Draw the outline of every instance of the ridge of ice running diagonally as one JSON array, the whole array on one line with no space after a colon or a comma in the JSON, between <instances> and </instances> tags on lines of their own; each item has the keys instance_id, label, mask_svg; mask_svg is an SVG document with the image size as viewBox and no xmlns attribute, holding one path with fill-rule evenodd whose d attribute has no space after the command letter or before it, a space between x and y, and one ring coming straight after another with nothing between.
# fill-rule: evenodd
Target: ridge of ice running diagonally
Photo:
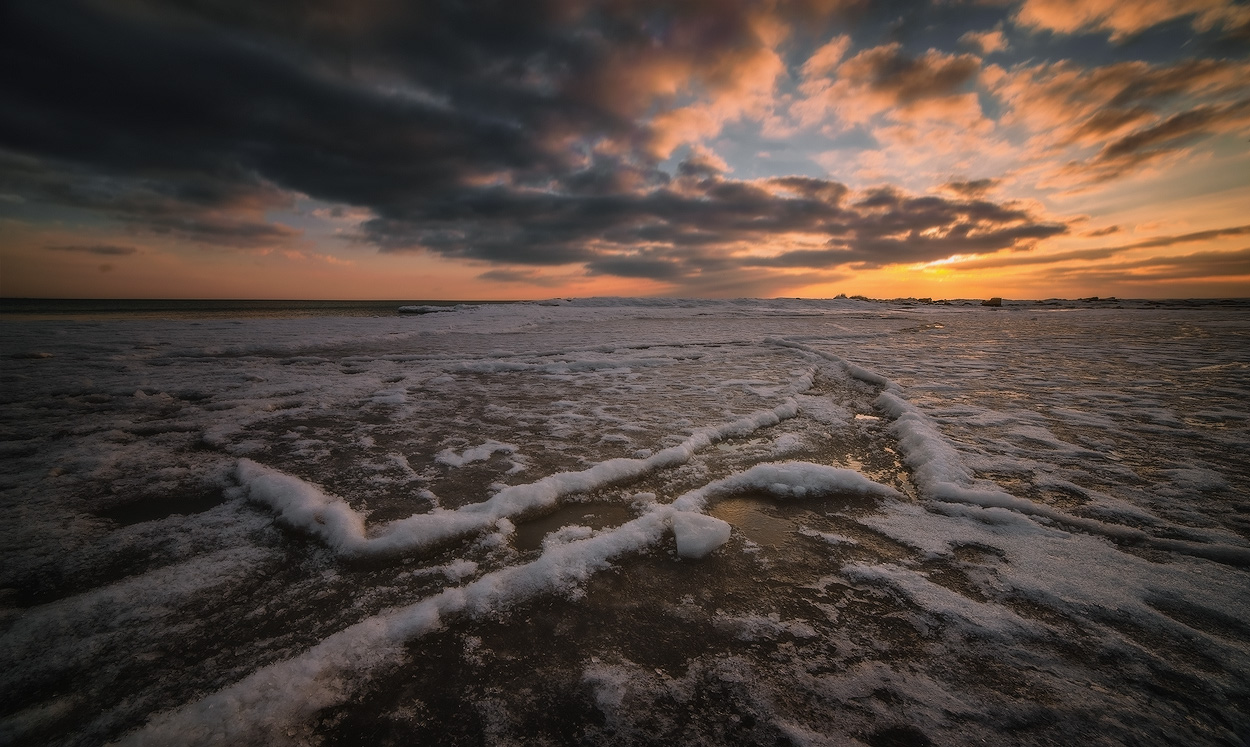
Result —
<instances>
[{"instance_id":1,"label":"ridge of ice running diagonally","mask_svg":"<svg viewBox=\"0 0 1250 747\"><path fill-rule=\"evenodd\" d=\"M1105 537L1115 541L1187 554L1234 566L1250 567L1250 548L1214 542L1208 543L1157 537L1136 528L1073 515L1040 503L1002 491L987 481L975 479L963 463L957 451L939 431L931 419L901 396L897 391L881 391L873 405L892 419L890 429L898 439L899 451L912 471L915 482L924 496L940 504L966 504L986 509L1003 509Z\"/></svg>"},{"instance_id":2,"label":"ridge of ice running diagonally","mask_svg":"<svg viewBox=\"0 0 1250 747\"><path fill-rule=\"evenodd\" d=\"M779 405L721 425L697 430L682 442L646 458L615 458L598 463L583 471L555 473L531 483L505 487L489 499L453 510L439 509L390 522L369 535L363 517L340 498L327 494L313 484L245 458L237 462L234 474L245 489L248 499L277 511L279 522L317 537L341 555L354 557L398 554L417 550L493 528L499 520L555 506L562 497L598 488L687 463L696 452L724 438L745 435L798 415L798 405L792 397Z\"/></svg>"},{"instance_id":3,"label":"ridge of ice running diagonally","mask_svg":"<svg viewBox=\"0 0 1250 747\"><path fill-rule=\"evenodd\" d=\"M308 719L319 710L348 700L367 680L368 673L401 661L404 645L440 628L447 619L459 615L477 617L543 593L573 593L594 574L610 567L614 559L655 544L672 530L683 557L700 557L726 541L728 524L701 512L709 500L744 490L755 490L782 498L851 493L885 496L896 495L895 491L848 469L802 462L765 463L683 494L672 503L651 505L640 517L582 539L547 546L537 560L488 573L467 584L369 618L333 634L300 655L264 667L202 699L161 714L116 742L120 745L217 745L282 741L289 726ZM681 552L684 543L694 551Z\"/></svg>"},{"instance_id":4,"label":"ridge of ice running diagonally","mask_svg":"<svg viewBox=\"0 0 1250 747\"><path fill-rule=\"evenodd\" d=\"M897 438L900 453L913 472L913 477L923 496L941 504L964 504L985 508L1002 509L1098 535L1120 542L1187 554L1234 566L1250 567L1250 547L1213 542L1208 543L1158 537L1136 528L1073 515L1034 501L1007 493L988 481L976 479L966 467L954 446L941 433L931 419L904 398L902 388L884 376L850 362L843 358L791 340L769 339L770 344L796 349L841 365L851 377L882 388L873 405L891 419L890 430Z\"/></svg>"},{"instance_id":5,"label":"ridge of ice running diagonally","mask_svg":"<svg viewBox=\"0 0 1250 747\"><path fill-rule=\"evenodd\" d=\"M898 386L886 377L849 361L842 357L792 340L775 338L766 338L765 343L798 350L839 365L850 377L882 388L897 390Z\"/></svg>"}]
</instances>

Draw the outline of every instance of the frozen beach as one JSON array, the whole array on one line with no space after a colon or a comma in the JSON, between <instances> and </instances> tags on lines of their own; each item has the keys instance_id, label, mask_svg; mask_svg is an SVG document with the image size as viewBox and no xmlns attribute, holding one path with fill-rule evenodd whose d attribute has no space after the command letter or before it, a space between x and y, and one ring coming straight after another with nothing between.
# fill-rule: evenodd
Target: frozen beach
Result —
<instances>
[{"instance_id":1,"label":"frozen beach","mask_svg":"<svg viewBox=\"0 0 1250 747\"><path fill-rule=\"evenodd\" d=\"M0 320L0 743L13 745L510 744L1079 744L1240 745L1250 732L1250 304L1012 303L996 308L859 301L559 299L542 303L428 307L429 313L348 316Z\"/></svg>"}]
</instances>

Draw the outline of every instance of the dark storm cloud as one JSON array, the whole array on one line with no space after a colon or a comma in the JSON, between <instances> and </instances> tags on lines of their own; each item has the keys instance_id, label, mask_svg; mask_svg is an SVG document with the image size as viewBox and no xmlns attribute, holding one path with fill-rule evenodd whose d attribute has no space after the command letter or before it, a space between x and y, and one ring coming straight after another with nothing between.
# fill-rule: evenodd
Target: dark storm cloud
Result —
<instances>
[{"instance_id":1,"label":"dark storm cloud","mask_svg":"<svg viewBox=\"0 0 1250 747\"><path fill-rule=\"evenodd\" d=\"M955 200L933 196L915 197L891 188L874 189L858 202L843 204L849 189L836 182L806 178L786 178L754 183L717 179L689 180L643 194L600 196L521 194L502 188L470 191L457 200L444 199L426 204L423 212L401 220L373 220L364 226L377 244L395 249L423 249L454 257L524 265L586 263L593 272L665 280L683 279L710 269L711 262L742 267L824 268L853 262L860 268L936 260L960 252L988 252L1026 246L1037 240L1068 232L1067 225L1041 221L1023 208L974 199ZM826 251L797 251L766 259L712 253L727 248L764 247L776 236L789 234L817 237L833 248ZM650 247L648 256L637 255L638 247Z\"/></svg>"},{"instance_id":2,"label":"dark storm cloud","mask_svg":"<svg viewBox=\"0 0 1250 747\"><path fill-rule=\"evenodd\" d=\"M138 252L137 248L111 245L50 245L45 247L46 250L51 251L94 254L104 256L125 256L134 254Z\"/></svg>"},{"instance_id":3,"label":"dark storm cloud","mask_svg":"<svg viewBox=\"0 0 1250 747\"><path fill-rule=\"evenodd\" d=\"M218 200L229 200L234 189L251 190L261 179L331 200L359 204L398 198L484 169L534 167L542 158L521 123L500 113L441 107L435 97L362 85L325 67L331 60L305 58L319 50L284 55L244 29L227 29L180 19L179 23L153 15L102 11L89 4L17 3L2 41L4 113L0 115L0 138L11 149L94 168L104 173L162 179L180 190L187 179L200 183L215 179Z\"/></svg>"},{"instance_id":4,"label":"dark storm cloud","mask_svg":"<svg viewBox=\"0 0 1250 747\"><path fill-rule=\"evenodd\" d=\"M495 269L480 273L477 277L480 279L494 282L517 283L549 287L559 287L566 279L549 277L534 271L503 269Z\"/></svg>"},{"instance_id":5,"label":"dark storm cloud","mask_svg":"<svg viewBox=\"0 0 1250 747\"><path fill-rule=\"evenodd\" d=\"M746 255L791 235L828 250L782 253L773 266L824 272L840 263L865 267L938 259L953 253L1021 248L1067 230L1014 206L985 201L972 185L955 200L880 189L855 199L841 182L801 176L749 182L727 178L717 159L697 151L670 174L658 168L649 118L684 86L730 91L733 71L766 47L757 29L765 10L752 2L584 4L573 0L500 3L489 8L445 2L242 2L110 0L71 2L16 0L5 5L0 35L0 191L32 201L84 210L144 231L210 244L244 246L289 241L300 233L267 217L293 205L298 194L371 211L360 236L383 251L425 251L452 258L528 268L582 263L588 272L731 289L746 269L768 266ZM867 86L901 103L948 95L970 82L979 68L976 57L930 54L912 58L890 44L847 60ZM779 2L766 10L811 30L829 13L858 3Z\"/></svg>"},{"instance_id":6,"label":"dark storm cloud","mask_svg":"<svg viewBox=\"0 0 1250 747\"><path fill-rule=\"evenodd\" d=\"M614 256L598 259L587 263L587 269L593 274L605 274L630 278L647 278L659 280L675 280L687 275L680 263L671 259L623 256Z\"/></svg>"},{"instance_id":7,"label":"dark storm cloud","mask_svg":"<svg viewBox=\"0 0 1250 747\"><path fill-rule=\"evenodd\" d=\"M253 3L241 2L14 2L0 34L1 139L8 148L114 172L161 173L171 181L188 172L217 174L229 184L253 176L326 200L362 206L401 206L445 188L506 172L522 182L542 183L580 170L584 148L606 138L636 145L649 137L639 118L668 85L650 80L661 72L712 78L721 59L759 41L750 32L752 3L719 3L714 14L699 7L649 3L586 6L573 2L517 2L492 5L488 12L452 3ZM807 13L807 4L793 4L795 13Z\"/></svg>"},{"instance_id":8,"label":"dark storm cloud","mask_svg":"<svg viewBox=\"0 0 1250 747\"><path fill-rule=\"evenodd\" d=\"M281 241L298 236L299 232L289 227L265 220L264 211L289 206L291 197L271 187L244 178L233 182L209 174L189 172L177 178L143 177L120 173L107 174L82 166L47 161L0 151L0 192L20 194L24 203L41 202L76 208L123 222L146 231L179 239L229 246L251 246L259 242Z\"/></svg>"}]
</instances>

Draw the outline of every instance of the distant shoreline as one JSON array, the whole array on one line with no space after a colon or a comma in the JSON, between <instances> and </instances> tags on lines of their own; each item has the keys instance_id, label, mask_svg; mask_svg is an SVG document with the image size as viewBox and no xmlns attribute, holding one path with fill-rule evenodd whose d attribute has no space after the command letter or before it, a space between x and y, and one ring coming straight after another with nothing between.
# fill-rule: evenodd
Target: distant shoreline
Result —
<instances>
[{"instance_id":1,"label":"distant shoreline","mask_svg":"<svg viewBox=\"0 0 1250 747\"><path fill-rule=\"evenodd\" d=\"M458 306L502 305L507 304L575 305L581 302L597 306L612 302L610 298L583 299L563 298L524 300L272 300L214 299L60 299L0 298L0 321L74 320L214 319L297 318L339 316L360 317L388 317L401 314L420 315L416 309L453 309ZM1227 308L1250 307L1250 298L1131 299L1111 297L1089 297L1074 299L1051 298L1036 300L1001 299L1002 308ZM794 304L806 306L847 302L886 304L906 307L929 306L981 306L986 299L947 299L913 298L874 299L861 296L840 296L826 299L793 298L749 299L763 303ZM631 297L619 299L627 305L673 302L718 304L739 301L743 299L671 299L660 297Z\"/></svg>"}]
</instances>

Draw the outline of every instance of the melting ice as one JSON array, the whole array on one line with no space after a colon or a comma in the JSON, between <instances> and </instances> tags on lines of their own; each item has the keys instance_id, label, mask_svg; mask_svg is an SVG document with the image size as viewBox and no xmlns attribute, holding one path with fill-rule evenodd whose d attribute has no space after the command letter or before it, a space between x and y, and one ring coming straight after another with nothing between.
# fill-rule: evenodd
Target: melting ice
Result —
<instances>
[{"instance_id":1,"label":"melting ice","mask_svg":"<svg viewBox=\"0 0 1250 747\"><path fill-rule=\"evenodd\" d=\"M454 308L382 318L243 319L199 321L3 322L0 586L0 743L37 745L298 744L1238 744L1250 739L1250 412L1250 308L1233 305L1128 307L1010 303L999 309L838 301L654 301L598 299Z\"/></svg>"}]
</instances>

